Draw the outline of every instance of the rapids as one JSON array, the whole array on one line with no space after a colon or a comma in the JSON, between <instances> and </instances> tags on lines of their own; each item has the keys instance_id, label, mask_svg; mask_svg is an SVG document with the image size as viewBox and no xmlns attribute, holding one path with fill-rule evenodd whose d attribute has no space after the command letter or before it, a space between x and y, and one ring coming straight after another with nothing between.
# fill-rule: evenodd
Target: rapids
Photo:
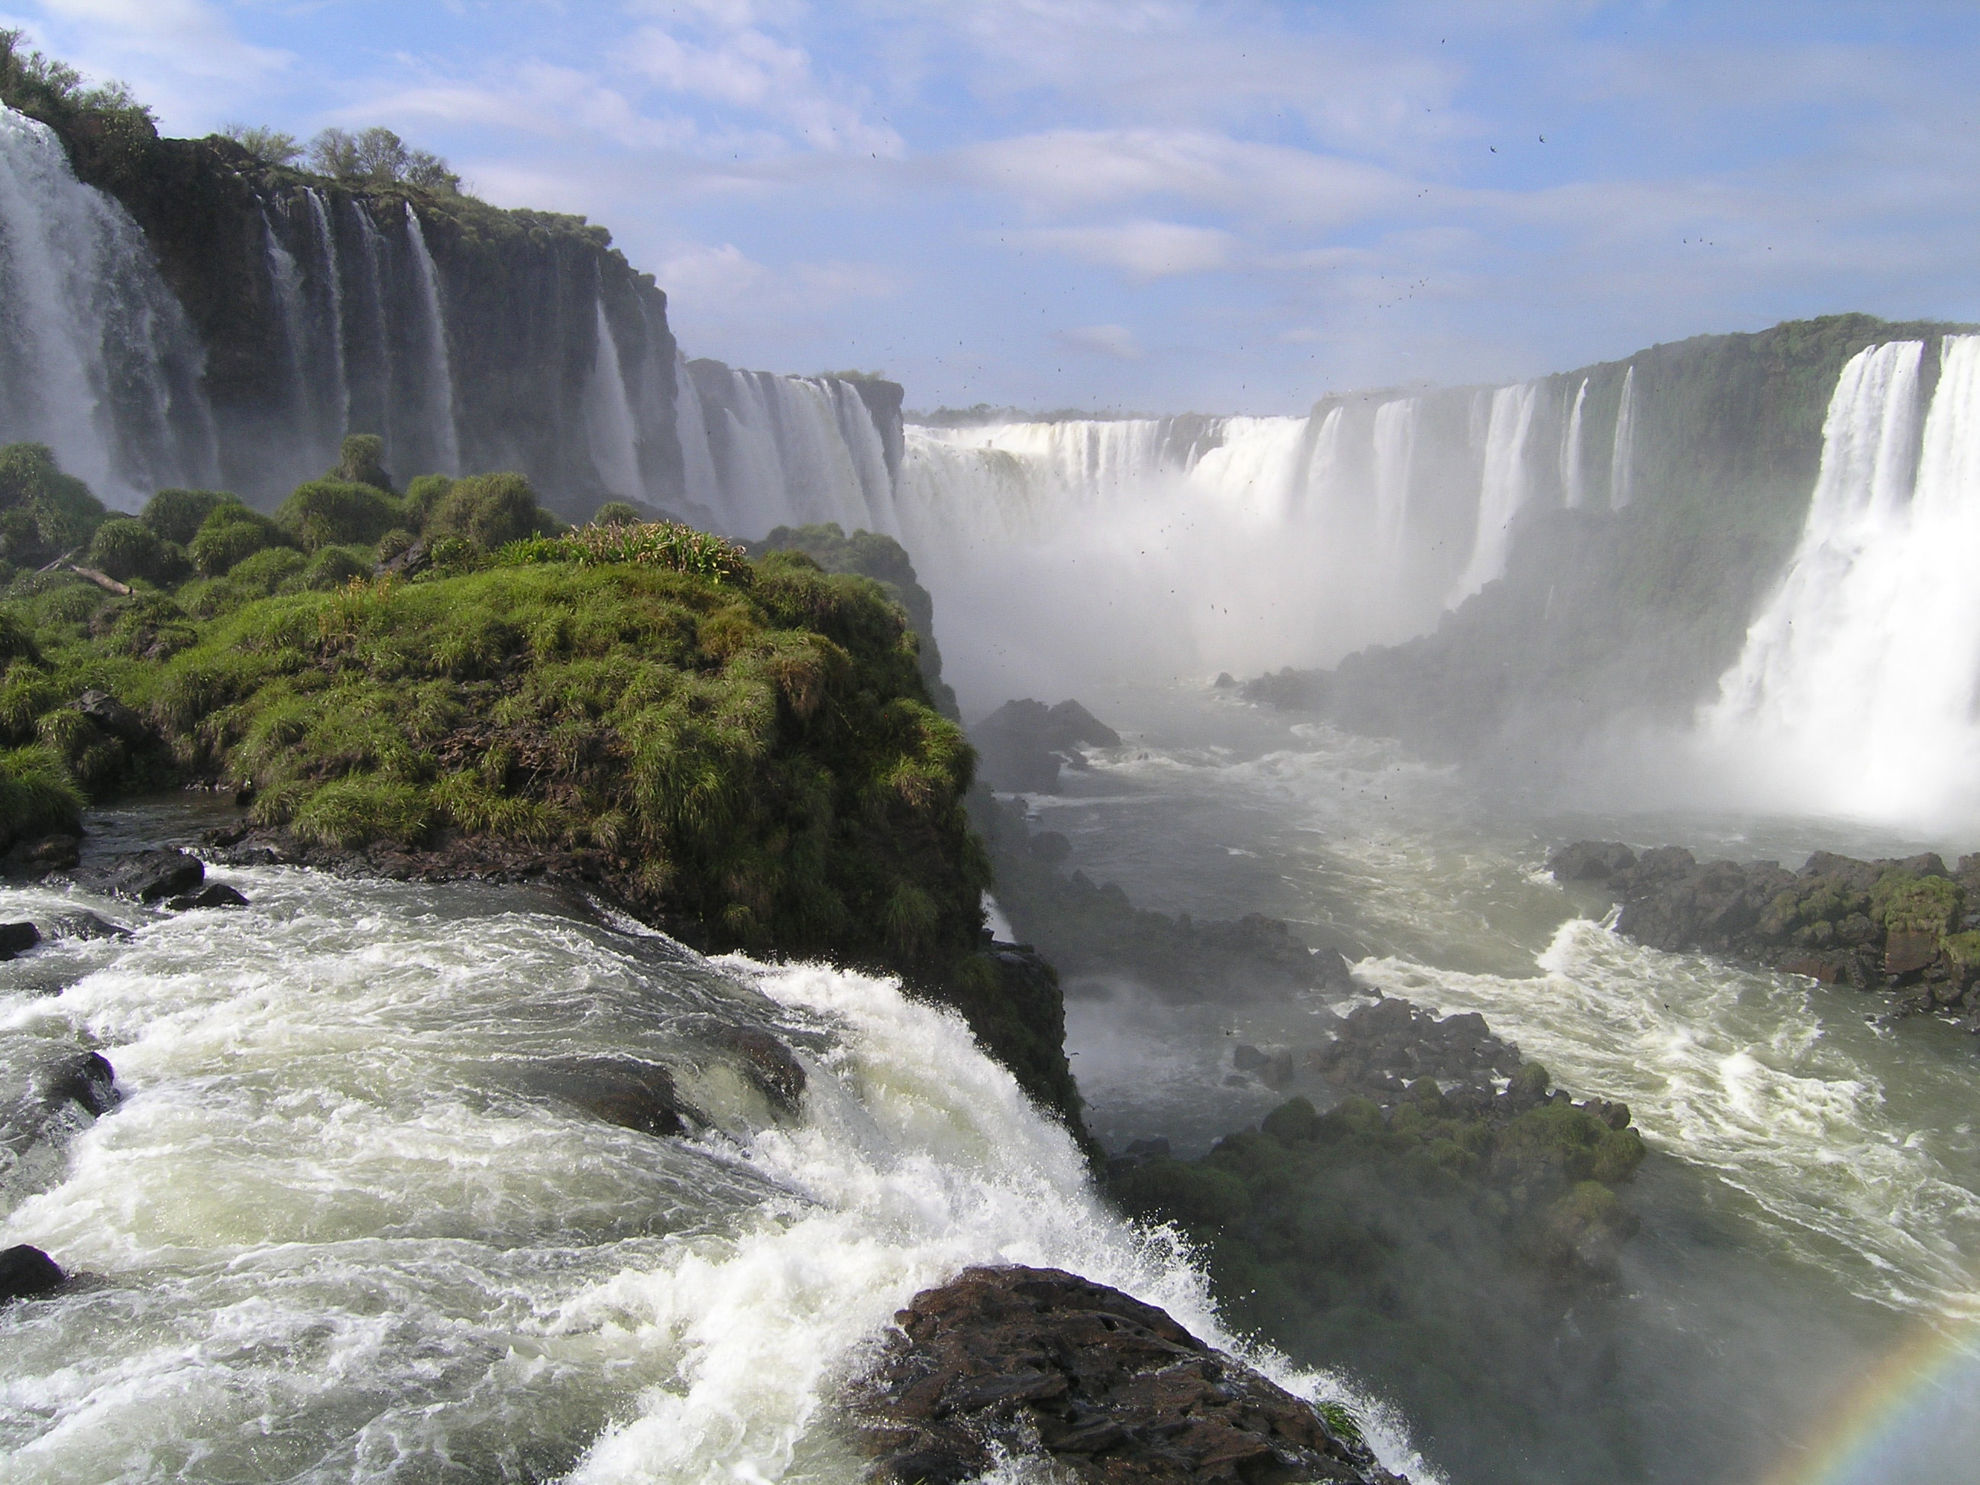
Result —
<instances>
[{"instance_id":1,"label":"rapids","mask_svg":"<svg viewBox=\"0 0 1980 1485\"><path fill-rule=\"evenodd\" d=\"M1572 1091L1626 1100L1653 1153L1627 1194L1646 1225L1627 1247L1613 1394L1626 1412L1639 1463L1617 1462L1608 1478L1664 1482L1890 1477L1816 1474L1825 1430L1867 1377L1926 1335L1965 1356L1980 1318L1980 1124L1974 1117L1975 1042L1965 1031L1929 1018L1893 1019L1881 997L1643 948L1611 932L1602 900L1563 891L1542 867L1550 847L1578 837L1686 844L1701 854L1798 861L1813 848L1893 856L1957 843L1746 814L1568 815L1547 793L1482 788L1458 771L1416 764L1394 746L1287 719L1193 686L1160 691L1121 687L1083 699L1124 734L1121 748L1087 750L1091 770L1067 770L1062 795L1029 797L1034 815L1073 843L1068 867L1122 886L1137 906L1218 919L1260 910L1287 918L1310 941L1343 944L1362 983L1448 1014L1476 1010ZM1186 1155L1261 1116L1285 1096L1237 1074L1235 1046L1311 1048L1324 1040L1320 1002L1261 1003L1236 986L1225 1003L1177 1005L1117 974L1068 983L1068 1042L1095 1129L1109 1149L1164 1134ZM1430 1422L1415 1417L1422 1449L1456 1480L1570 1481L1587 1477L1561 1465L1585 1421L1561 1412L1548 1418L1561 1452L1493 1462L1441 1458ZM1940 1408L1934 1430L1908 1437L1907 1480L1965 1481L1980 1414L1970 1399Z\"/></svg>"},{"instance_id":2,"label":"rapids","mask_svg":"<svg viewBox=\"0 0 1980 1485\"><path fill-rule=\"evenodd\" d=\"M813 966L706 960L587 903L547 890L356 881L272 868L214 871L252 900L247 910L176 915L50 887L0 888L0 920L92 910L130 930L128 940L61 941L0 968L0 1063L12 1084L53 1054L95 1047L113 1062L124 1101L101 1118L9 1125L0 1159L0 1242L41 1245L81 1278L61 1297L0 1310L0 1481L277 1480L845 1481L860 1473L826 1407L832 1389L913 1293L972 1263L1003 1260L1070 1268L1164 1306L1201 1334L1227 1342L1201 1275L1168 1236L1129 1228L1096 1198L1071 1138L1035 1112L951 1015L905 1000L893 982ZM696 1118L691 1137L665 1140L606 1123L558 1097L543 1071L602 1056L664 1064ZM799 1111L781 1112L748 1077L724 1037L739 1026L769 1031L795 1050L809 1077ZM108 845L170 831L171 813L135 810L94 821ZM1361 1400L1386 1459L1433 1482L1378 1404ZM1344 1382L1259 1356L1278 1378L1311 1394L1355 1397Z\"/></svg>"}]
</instances>

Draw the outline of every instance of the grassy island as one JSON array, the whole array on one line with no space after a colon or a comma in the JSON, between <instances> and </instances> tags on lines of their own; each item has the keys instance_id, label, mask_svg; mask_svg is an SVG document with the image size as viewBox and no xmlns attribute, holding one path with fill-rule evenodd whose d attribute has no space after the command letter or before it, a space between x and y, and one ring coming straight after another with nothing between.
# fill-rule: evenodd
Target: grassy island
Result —
<instances>
[{"instance_id":1,"label":"grassy island","mask_svg":"<svg viewBox=\"0 0 1980 1485\"><path fill-rule=\"evenodd\" d=\"M402 494L385 483L374 439L355 437L331 477L303 484L271 517L218 492L163 491L136 517L111 515L35 445L0 450L0 845L22 866L48 835L79 830L82 805L143 789L196 783L239 793L257 836L292 858L334 865L572 875L605 885L643 916L700 947L820 958L891 971L958 1008L1039 1100L1070 1115L1076 1108L1050 971L1025 979L983 951L981 896L990 871L962 807L975 764L960 727L932 705L909 619L871 578L828 573L803 552L775 551L755 561L723 539L666 522L562 527L518 475L415 479Z\"/></svg>"}]
</instances>

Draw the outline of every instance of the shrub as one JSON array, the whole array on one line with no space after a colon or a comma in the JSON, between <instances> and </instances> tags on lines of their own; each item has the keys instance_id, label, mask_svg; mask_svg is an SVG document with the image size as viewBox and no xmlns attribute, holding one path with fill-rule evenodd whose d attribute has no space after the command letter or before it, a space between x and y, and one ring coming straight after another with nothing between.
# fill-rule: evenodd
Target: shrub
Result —
<instances>
[{"instance_id":1,"label":"shrub","mask_svg":"<svg viewBox=\"0 0 1980 1485\"><path fill-rule=\"evenodd\" d=\"M440 474L426 474L414 478L408 485L403 504L403 509L407 524L415 528L423 527L427 519L452 487L454 481L451 477Z\"/></svg>"},{"instance_id":2,"label":"shrub","mask_svg":"<svg viewBox=\"0 0 1980 1485\"><path fill-rule=\"evenodd\" d=\"M0 556L21 566L38 567L65 553L85 546L108 513L83 482L63 473L45 444L18 443L0 447Z\"/></svg>"},{"instance_id":3,"label":"shrub","mask_svg":"<svg viewBox=\"0 0 1980 1485\"><path fill-rule=\"evenodd\" d=\"M32 746L0 752L0 851L20 840L31 840L50 833L80 834L83 797L69 778L61 758L46 746Z\"/></svg>"},{"instance_id":4,"label":"shrub","mask_svg":"<svg viewBox=\"0 0 1980 1485\"><path fill-rule=\"evenodd\" d=\"M310 560L302 578L303 586L314 591L327 591L345 586L354 579L368 575L374 565L360 552L346 546L327 546L318 550Z\"/></svg>"},{"instance_id":5,"label":"shrub","mask_svg":"<svg viewBox=\"0 0 1980 1485\"><path fill-rule=\"evenodd\" d=\"M557 524L541 508L527 478L518 473L497 473L454 480L425 523L428 537L454 536L463 539L481 551L490 553L509 543L535 535L549 535Z\"/></svg>"},{"instance_id":6,"label":"shrub","mask_svg":"<svg viewBox=\"0 0 1980 1485\"><path fill-rule=\"evenodd\" d=\"M189 546L209 516L221 506L240 503L238 497L222 492L173 488L159 491L146 505L138 518L161 539L185 547Z\"/></svg>"},{"instance_id":7,"label":"shrub","mask_svg":"<svg viewBox=\"0 0 1980 1485\"><path fill-rule=\"evenodd\" d=\"M288 536L268 517L236 502L221 505L209 515L190 545L190 555L195 567L202 576L216 577L228 574L241 561L259 551L288 543Z\"/></svg>"},{"instance_id":8,"label":"shrub","mask_svg":"<svg viewBox=\"0 0 1980 1485\"><path fill-rule=\"evenodd\" d=\"M378 434L349 434L342 441L339 461L329 476L335 480L369 485L389 493L396 488L383 464L384 442Z\"/></svg>"},{"instance_id":9,"label":"shrub","mask_svg":"<svg viewBox=\"0 0 1980 1485\"><path fill-rule=\"evenodd\" d=\"M105 521L97 530L88 550L86 561L110 576L126 582L138 577L158 583L176 576L170 556L174 551L138 519L117 515Z\"/></svg>"},{"instance_id":10,"label":"shrub","mask_svg":"<svg viewBox=\"0 0 1980 1485\"><path fill-rule=\"evenodd\" d=\"M239 145L260 164L276 167L293 167L302 158L303 148L292 134L267 126L250 126L238 123L230 123L223 126L221 135Z\"/></svg>"},{"instance_id":11,"label":"shrub","mask_svg":"<svg viewBox=\"0 0 1980 1485\"><path fill-rule=\"evenodd\" d=\"M621 563L664 568L705 577L718 584L747 586L754 580L754 570L742 550L721 537L669 522L630 524L595 524L552 537L539 537L511 543L498 554L506 565L527 565L544 562L569 561L585 566Z\"/></svg>"},{"instance_id":12,"label":"shrub","mask_svg":"<svg viewBox=\"0 0 1980 1485\"><path fill-rule=\"evenodd\" d=\"M297 581L306 569L307 559L294 548L275 546L261 549L240 560L227 574L229 583L246 594L253 596L266 596L300 585Z\"/></svg>"},{"instance_id":13,"label":"shrub","mask_svg":"<svg viewBox=\"0 0 1980 1485\"><path fill-rule=\"evenodd\" d=\"M644 518L636 507L628 501L615 500L602 503L593 515L591 524L601 527L644 524Z\"/></svg>"},{"instance_id":14,"label":"shrub","mask_svg":"<svg viewBox=\"0 0 1980 1485\"><path fill-rule=\"evenodd\" d=\"M403 505L374 484L326 477L300 485L275 513L276 523L294 535L306 552L333 545L373 544L387 532L403 524Z\"/></svg>"}]
</instances>

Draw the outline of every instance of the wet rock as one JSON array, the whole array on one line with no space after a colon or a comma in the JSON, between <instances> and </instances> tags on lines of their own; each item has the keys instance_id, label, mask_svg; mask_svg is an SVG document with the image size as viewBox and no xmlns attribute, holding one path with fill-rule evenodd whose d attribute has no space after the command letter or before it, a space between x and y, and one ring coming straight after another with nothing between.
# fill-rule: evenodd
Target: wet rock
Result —
<instances>
[{"instance_id":1,"label":"wet rock","mask_svg":"<svg viewBox=\"0 0 1980 1485\"><path fill-rule=\"evenodd\" d=\"M8 961L32 949L41 942L42 936L33 922L0 923L0 962Z\"/></svg>"},{"instance_id":2,"label":"wet rock","mask_svg":"<svg viewBox=\"0 0 1980 1485\"><path fill-rule=\"evenodd\" d=\"M566 1059L533 1066L526 1081L532 1089L555 1097L611 1124L657 1136L679 1136L689 1131L685 1115L691 1112L678 1097L671 1074L665 1067L630 1058L603 1057L588 1059Z\"/></svg>"},{"instance_id":3,"label":"wet rock","mask_svg":"<svg viewBox=\"0 0 1980 1485\"><path fill-rule=\"evenodd\" d=\"M57 916L48 922L46 936L52 941L72 940L83 941L130 938L129 931L91 912L78 911Z\"/></svg>"},{"instance_id":4,"label":"wet rock","mask_svg":"<svg viewBox=\"0 0 1980 1485\"><path fill-rule=\"evenodd\" d=\"M988 1470L999 1455L1044 1458L1067 1478L1096 1485L1289 1485L1295 1481L1398 1482L1348 1430L1332 1427L1321 1411L1232 1358L1207 1346L1159 1308L1063 1271L1013 1267L970 1269L949 1283L922 1293L896 1317L899 1330L848 1393L858 1439L875 1461L874 1478L889 1482L963 1481Z\"/></svg>"},{"instance_id":5,"label":"wet rock","mask_svg":"<svg viewBox=\"0 0 1980 1485\"><path fill-rule=\"evenodd\" d=\"M983 776L997 788L1022 792L1056 793L1061 766L1086 767L1080 748L1087 746L1117 747L1122 742L1118 734L1076 701L1068 700L1049 707L1033 699L1011 700L971 730L971 740L978 749Z\"/></svg>"},{"instance_id":6,"label":"wet rock","mask_svg":"<svg viewBox=\"0 0 1980 1485\"><path fill-rule=\"evenodd\" d=\"M107 1113L121 1101L122 1095L116 1086L114 1069L107 1059L97 1052L84 1052L67 1057L43 1067L37 1074L35 1091L43 1103L52 1107L64 1101L74 1102L94 1117Z\"/></svg>"},{"instance_id":7,"label":"wet rock","mask_svg":"<svg viewBox=\"0 0 1980 1485\"><path fill-rule=\"evenodd\" d=\"M73 835L57 833L18 842L8 851L5 860L6 868L11 874L38 879L52 872L72 869L80 859L80 839Z\"/></svg>"},{"instance_id":8,"label":"wet rock","mask_svg":"<svg viewBox=\"0 0 1980 1485\"><path fill-rule=\"evenodd\" d=\"M84 887L107 894L148 903L189 894L199 887L204 878L205 867L198 859L183 851L168 849L154 849L121 856L106 864L77 873L77 882Z\"/></svg>"},{"instance_id":9,"label":"wet rock","mask_svg":"<svg viewBox=\"0 0 1980 1485\"><path fill-rule=\"evenodd\" d=\"M41 1297L53 1293L61 1287L66 1277L61 1268L40 1249L24 1244L10 1247L0 1252L0 1306L22 1299Z\"/></svg>"},{"instance_id":10,"label":"wet rock","mask_svg":"<svg viewBox=\"0 0 1980 1485\"><path fill-rule=\"evenodd\" d=\"M796 1114L808 1081L805 1069L792 1050L769 1032L753 1027L725 1026L718 1034L718 1042L742 1056L744 1070L754 1084L784 1113Z\"/></svg>"},{"instance_id":11,"label":"wet rock","mask_svg":"<svg viewBox=\"0 0 1980 1485\"><path fill-rule=\"evenodd\" d=\"M1636 855L1627 845L1619 842L1599 842L1581 841L1558 850L1548 858L1547 868L1558 882L1607 880L1617 873L1634 867L1637 863Z\"/></svg>"},{"instance_id":12,"label":"wet rock","mask_svg":"<svg viewBox=\"0 0 1980 1485\"><path fill-rule=\"evenodd\" d=\"M207 883L198 893L174 897L167 902L167 907L174 911L239 907L249 906L249 902L238 890L224 883Z\"/></svg>"}]
</instances>

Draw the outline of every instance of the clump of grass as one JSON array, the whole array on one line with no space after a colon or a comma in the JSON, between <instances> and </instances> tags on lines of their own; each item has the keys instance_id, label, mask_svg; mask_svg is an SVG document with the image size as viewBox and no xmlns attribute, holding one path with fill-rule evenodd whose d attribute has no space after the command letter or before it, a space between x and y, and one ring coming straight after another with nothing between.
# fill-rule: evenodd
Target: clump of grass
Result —
<instances>
[{"instance_id":1,"label":"clump of grass","mask_svg":"<svg viewBox=\"0 0 1980 1485\"><path fill-rule=\"evenodd\" d=\"M722 537L672 522L635 522L616 520L578 528L559 536L540 536L511 543L498 552L498 560L507 565L518 566L552 562L572 562L582 567L618 563L662 568L703 577L715 583L747 586L755 576L744 551Z\"/></svg>"}]
</instances>

